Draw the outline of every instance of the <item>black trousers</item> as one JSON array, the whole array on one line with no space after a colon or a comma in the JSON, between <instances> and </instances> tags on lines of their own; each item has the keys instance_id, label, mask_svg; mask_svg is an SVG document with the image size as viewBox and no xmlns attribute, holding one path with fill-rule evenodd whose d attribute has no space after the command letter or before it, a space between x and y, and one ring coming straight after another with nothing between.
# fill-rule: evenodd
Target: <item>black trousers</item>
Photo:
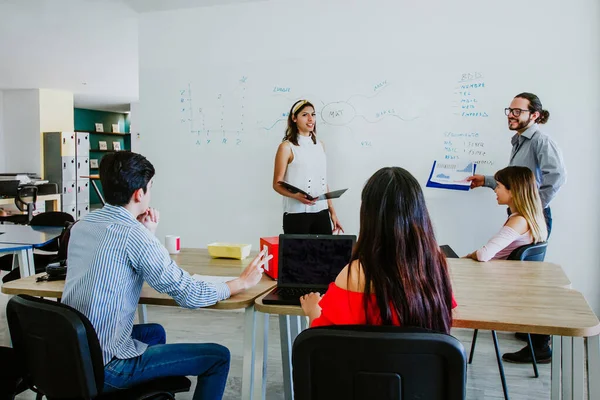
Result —
<instances>
[{"instance_id":1,"label":"black trousers","mask_svg":"<svg viewBox=\"0 0 600 400\"><path fill-rule=\"evenodd\" d=\"M550 335L531 334L532 344L535 349L543 350L547 348L550 344ZM552 229L552 216L550 207L546 207L543 211L547 227L548 233L548 240ZM509 216L511 213L510 207L506 209Z\"/></svg>"},{"instance_id":2,"label":"black trousers","mask_svg":"<svg viewBox=\"0 0 600 400\"><path fill-rule=\"evenodd\" d=\"M285 234L319 234L332 235L332 227L328 208L324 210L316 213L284 213L283 218L283 230Z\"/></svg>"}]
</instances>

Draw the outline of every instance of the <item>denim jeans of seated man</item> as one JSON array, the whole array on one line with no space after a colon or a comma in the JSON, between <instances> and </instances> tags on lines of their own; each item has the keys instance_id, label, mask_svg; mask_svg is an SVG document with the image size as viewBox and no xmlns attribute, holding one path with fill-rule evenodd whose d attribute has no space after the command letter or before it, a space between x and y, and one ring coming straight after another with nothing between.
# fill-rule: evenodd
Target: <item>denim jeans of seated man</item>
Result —
<instances>
[{"instance_id":1,"label":"denim jeans of seated man","mask_svg":"<svg viewBox=\"0 0 600 400\"><path fill-rule=\"evenodd\" d=\"M193 398L195 400L205 400L222 399L230 366L230 353L226 347L216 344L209 343L201 344L166 344L166 334L163 327L158 324L143 324L134 326L132 333L133 338L149 345L143 354L137 357L123 360L114 358L105 367L105 379L104 392L112 391L131 387L156 378L174 376L198 376L197 383Z\"/></svg>"}]
</instances>

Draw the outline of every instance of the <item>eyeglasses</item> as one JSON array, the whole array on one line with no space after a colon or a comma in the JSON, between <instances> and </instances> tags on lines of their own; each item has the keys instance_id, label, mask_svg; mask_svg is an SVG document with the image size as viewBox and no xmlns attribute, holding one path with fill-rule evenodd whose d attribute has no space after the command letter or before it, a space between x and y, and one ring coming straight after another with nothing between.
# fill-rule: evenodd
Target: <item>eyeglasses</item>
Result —
<instances>
[{"instance_id":1,"label":"eyeglasses","mask_svg":"<svg viewBox=\"0 0 600 400\"><path fill-rule=\"evenodd\" d=\"M530 110L522 109L514 108L516 109L510 108L505 108L505 115L508 116L512 113L513 116L518 117L520 116L522 112L531 112Z\"/></svg>"}]
</instances>

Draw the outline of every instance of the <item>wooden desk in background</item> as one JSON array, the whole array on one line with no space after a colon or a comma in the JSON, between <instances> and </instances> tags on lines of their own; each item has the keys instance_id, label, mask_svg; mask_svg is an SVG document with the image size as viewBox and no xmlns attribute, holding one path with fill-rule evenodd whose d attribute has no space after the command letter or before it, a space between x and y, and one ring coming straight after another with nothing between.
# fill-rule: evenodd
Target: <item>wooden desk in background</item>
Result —
<instances>
[{"instance_id":1,"label":"wooden desk in background","mask_svg":"<svg viewBox=\"0 0 600 400\"><path fill-rule=\"evenodd\" d=\"M46 211L61 211L61 194L49 194L47 195L41 195L37 196L37 201L45 201ZM15 197L10 197L8 198L0 198L0 207L5 206L11 205L15 205Z\"/></svg>"},{"instance_id":2,"label":"wooden desk in background","mask_svg":"<svg viewBox=\"0 0 600 400\"><path fill-rule=\"evenodd\" d=\"M18 252L18 265L20 269L21 277L26 277L35 274L35 268L33 256L33 249L41 247L55 240L61 235L63 228L59 227L20 225L13 225L5 224L0 226L0 243L10 245L22 245L26 247ZM15 260L13 257L13 268L16 268Z\"/></svg>"},{"instance_id":3,"label":"wooden desk in background","mask_svg":"<svg viewBox=\"0 0 600 400\"><path fill-rule=\"evenodd\" d=\"M255 299L259 296L275 287L276 282L265 275L257 286L207 308L220 310L245 309L244 346L242 384L242 399L250 399L253 392L253 386L255 370L255 364L260 368L262 363L255 363L256 339L262 342L262 335L257 338ZM206 249L182 249L180 254L172 255L173 260L183 269L192 274L223 276L239 276L242 271L250 262L256 254L255 253L243 260L223 259L211 259ZM64 281L36 282L36 278L43 274L39 274L4 284L2 288L2 293L14 295L21 294L50 298L61 298L64 288ZM147 304L167 306L178 306L172 298L165 294L159 293L144 283L139 304ZM257 371L259 375L262 371Z\"/></svg>"},{"instance_id":4,"label":"wooden desk in background","mask_svg":"<svg viewBox=\"0 0 600 400\"><path fill-rule=\"evenodd\" d=\"M589 399L600 399L600 340L600 322L581 293L570 289L570 282L559 265L544 262L496 261L482 263L467 259L448 259L454 294L458 304L453 314L453 327L462 328L525 332L553 335L553 347L551 399L559 399L562 391L562 399L583 399L584 387L584 336L587 342ZM266 305L262 301L266 294L257 298L255 307L259 314L257 324L258 328L257 337L264 336L264 344L258 342L256 360L263 363L263 371L266 371L266 340L268 332L261 332L262 327L269 327L262 320L268 320L268 314L279 315L285 400L293 399L293 388L291 376L291 351L294 338L308 325L302 309L298 306ZM265 398L266 374L258 377L254 388L256 393ZM289 318L296 315L302 318Z\"/></svg>"}]
</instances>

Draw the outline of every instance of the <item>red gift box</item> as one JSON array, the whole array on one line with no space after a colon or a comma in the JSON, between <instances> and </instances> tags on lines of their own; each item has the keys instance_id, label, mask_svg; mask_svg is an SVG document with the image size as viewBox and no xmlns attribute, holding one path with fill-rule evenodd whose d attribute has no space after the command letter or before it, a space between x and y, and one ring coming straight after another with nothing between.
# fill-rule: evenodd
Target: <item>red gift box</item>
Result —
<instances>
[{"instance_id":1,"label":"red gift box","mask_svg":"<svg viewBox=\"0 0 600 400\"><path fill-rule=\"evenodd\" d=\"M273 255L273 257L264 268L266 274L272 278L277 280L278 274L278 269L279 237L278 236L274 237L260 237L260 251L262 251L266 245L268 255Z\"/></svg>"}]
</instances>

